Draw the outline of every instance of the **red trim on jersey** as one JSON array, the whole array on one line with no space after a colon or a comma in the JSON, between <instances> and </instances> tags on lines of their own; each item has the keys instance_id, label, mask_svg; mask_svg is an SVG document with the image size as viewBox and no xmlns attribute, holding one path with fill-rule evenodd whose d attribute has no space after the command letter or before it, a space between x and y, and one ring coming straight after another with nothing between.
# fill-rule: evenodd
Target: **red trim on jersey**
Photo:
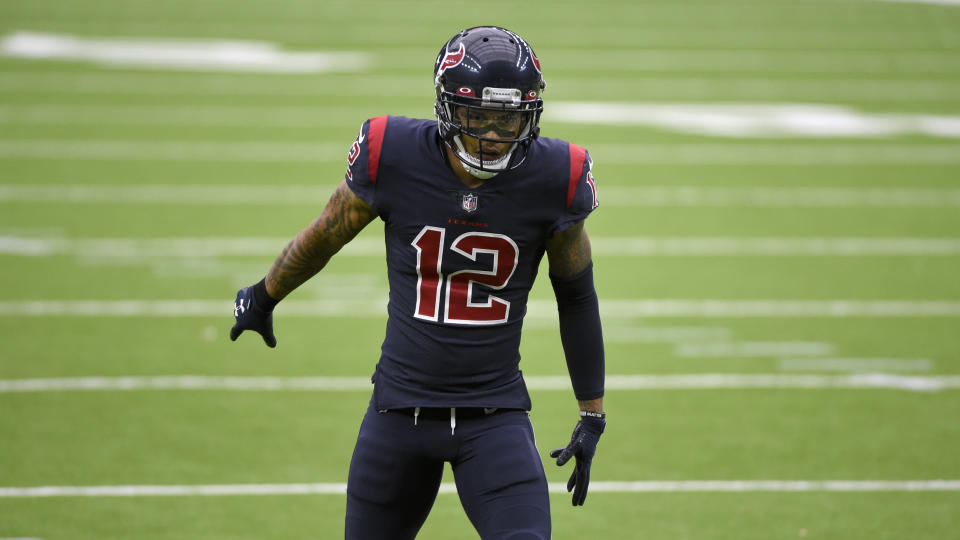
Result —
<instances>
[{"instance_id":1,"label":"red trim on jersey","mask_svg":"<svg viewBox=\"0 0 960 540\"><path fill-rule=\"evenodd\" d=\"M372 183L376 184L380 156L382 148L384 134L387 122L387 116L380 116L370 119L368 134L368 165L369 177Z\"/></svg>"},{"instance_id":2,"label":"red trim on jersey","mask_svg":"<svg viewBox=\"0 0 960 540\"><path fill-rule=\"evenodd\" d=\"M578 183L582 175L583 169L586 159L586 149L570 142L569 146L570 150L570 171L569 182L566 206L569 208L573 201Z\"/></svg>"}]
</instances>

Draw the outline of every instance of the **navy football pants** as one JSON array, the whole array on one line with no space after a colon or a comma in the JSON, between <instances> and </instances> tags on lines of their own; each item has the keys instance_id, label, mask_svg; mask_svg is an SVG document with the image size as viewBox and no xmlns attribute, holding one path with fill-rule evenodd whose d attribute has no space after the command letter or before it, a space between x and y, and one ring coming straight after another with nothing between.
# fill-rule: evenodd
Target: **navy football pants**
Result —
<instances>
[{"instance_id":1,"label":"navy football pants","mask_svg":"<svg viewBox=\"0 0 960 540\"><path fill-rule=\"evenodd\" d=\"M346 540L394 540L413 539L423 524L433 504L440 484L444 462L451 463L459 496L466 513L483 540L548 540L551 535L548 490L544 470L534 440L533 429L526 411L507 411L485 417L458 420L453 435L449 420L427 420L420 418L415 426L413 416L397 412L380 413L370 407L362 423L350 467L347 492Z\"/></svg>"}]
</instances>

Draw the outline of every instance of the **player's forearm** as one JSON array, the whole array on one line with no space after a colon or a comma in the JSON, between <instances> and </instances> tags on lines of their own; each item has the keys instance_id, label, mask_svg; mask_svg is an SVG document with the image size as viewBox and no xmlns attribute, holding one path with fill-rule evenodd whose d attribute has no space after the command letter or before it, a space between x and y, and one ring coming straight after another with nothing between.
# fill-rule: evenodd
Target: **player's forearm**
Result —
<instances>
[{"instance_id":1,"label":"player's forearm","mask_svg":"<svg viewBox=\"0 0 960 540\"><path fill-rule=\"evenodd\" d=\"M269 295L276 300L282 299L321 270L338 250L340 246L332 245L317 232L319 220L299 233L283 250L274 262L265 279L265 284Z\"/></svg>"},{"instance_id":2,"label":"player's forearm","mask_svg":"<svg viewBox=\"0 0 960 540\"><path fill-rule=\"evenodd\" d=\"M277 258L265 278L265 283L268 294L276 300L280 300L321 270L338 251L358 234L376 215L375 211L366 203L357 197L345 183L341 183L332 195L320 217L302 231L291 241Z\"/></svg>"}]
</instances>

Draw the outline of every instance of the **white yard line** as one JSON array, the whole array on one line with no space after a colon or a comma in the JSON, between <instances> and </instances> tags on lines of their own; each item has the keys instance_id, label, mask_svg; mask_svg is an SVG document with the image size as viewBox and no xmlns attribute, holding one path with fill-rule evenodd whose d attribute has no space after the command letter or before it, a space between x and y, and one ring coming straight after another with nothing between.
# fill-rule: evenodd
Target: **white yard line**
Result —
<instances>
[{"instance_id":1,"label":"white yard line","mask_svg":"<svg viewBox=\"0 0 960 540\"><path fill-rule=\"evenodd\" d=\"M626 145L618 144L594 144L588 149L598 163L650 165L789 165L804 166L937 164L941 165L960 164L960 144L880 144L874 143L852 144L746 143L737 143L659 143ZM601 203L605 192L601 187Z\"/></svg>"},{"instance_id":2,"label":"white yard line","mask_svg":"<svg viewBox=\"0 0 960 540\"><path fill-rule=\"evenodd\" d=\"M801 256L960 256L960 239L936 238L738 238L732 237L692 238L618 237L591 237L594 254L611 257L760 256L790 257ZM70 256L86 259L111 259L136 260L177 257L203 258L222 257L274 257L289 240L281 237L191 237L142 239L132 238L79 238L15 236L0 234L0 254L31 257ZM363 237L353 240L337 256L384 257L383 239Z\"/></svg>"},{"instance_id":3,"label":"white yard line","mask_svg":"<svg viewBox=\"0 0 960 540\"><path fill-rule=\"evenodd\" d=\"M833 354L835 348L831 343L811 342L730 342L725 341L721 342L697 342L681 343L676 346L675 353L678 357L699 358L732 357L766 357L789 356L820 356Z\"/></svg>"},{"instance_id":4,"label":"white yard line","mask_svg":"<svg viewBox=\"0 0 960 540\"><path fill-rule=\"evenodd\" d=\"M603 331L604 341L608 343L679 343L684 342L729 340L732 336L732 330L725 327L703 326L627 326L616 323L604 324ZM557 321L545 319L534 319L530 321L544 321L549 323L542 326L552 329L557 329ZM533 325L525 323L524 329L528 330Z\"/></svg>"},{"instance_id":5,"label":"white yard line","mask_svg":"<svg viewBox=\"0 0 960 540\"><path fill-rule=\"evenodd\" d=\"M275 43L254 41L202 39L191 40L168 38L94 38L63 34L17 31L0 39L0 56L33 60L76 61L91 62L100 66L142 69L175 69L180 70L291 73L353 72L366 70L371 62L368 54L358 52L284 51Z\"/></svg>"},{"instance_id":6,"label":"white yard line","mask_svg":"<svg viewBox=\"0 0 960 540\"><path fill-rule=\"evenodd\" d=\"M914 188L797 187L769 187L765 186L745 187L665 186L624 187L611 186L600 189L601 203L619 206L682 207L830 208L871 207L883 208L912 207L960 207L960 189Z\"/></svg>"},{"instance_id":7,"label":"white yard line","mask_svg":"<svg viewBox=\"0 0 960 540\"><path fill-rule=\"evenodd\" d=\"M778 238L697 237L687 238L599 237L590 239L594 251L605 256L851 256L907 256L960 255L960 239L935 238ZM0 253L4 249L0 239Z\"/></svg>"},{"instance_id":8,"label":"white yard line","mask_svg":"<svg viewBox=\"0 0 960 540\"><path fill-rule=\"evenodd\" d=\"M563 88L571 96L616 99L626 94L637 100L650 101L798 101L823 103L880 101L909 103L924 102L953 102L960 91L960 84L953 80L938 78L936 71L923 78L824 78L815 76L799 78L741 77L732 78L675 76L671 77L647 76L631 80L606 74L587 77L554 75L550 77L551 83ZM420 75L355 74L332 85L328 80L296 75L274 77L231 74L164 74L100 71L20 71L8 70L0 74L0 92L39 92L50 95L101 94L112 95L163 95L354 96L382 96L386 87L392 96L421 97L432 90ZM551 122L548 108L543 120ZM832 34L843 33L833 29ZM868 45L860 43L858 49Z\"/></svg>"},{"instance_id":9,"label":"white yard line","mask_svg":"<svg viewBox=\"0 0 960 540\"><path fill-rule=\"evenodd\" d=\"M300 141L279 142L275 141L160 141L39 139L41 140L0 140L0 158L36 159L114 160L200 161L221 162L324 162L345 161L346 146L342 144Z\"/></svg>"},{"instance_id":10,"label":"white yard line","mask_svg":"<svg viewBox=\"0 0 960 540\"><path fill-rule=\"evenodd\" d=\"M955 6L960 6L960 0L873 0L876 1L881 1L891 3L903 3L926 4L934 5Z\"/></svg>"},{"instance_id":11,"label":"white yard line","mask_svg":"<svg viewBox=\"0 0 960 540\"><path fill-rule=\"evenodd\" d=\"M813 103L667 103L551 101L547 118L553 122L647 126L700 135L741 138L797 137L864 138L902 134L920 134L933 137L960 137L960 116L928 114L863 112L848 106ZM45 104L41 105L0 105L0 123L19 125L98 125L258 127L303 128L336 125L357 125L370 112L367 107L293 106L260 106L243 107L223 105L188 106L178 105L88 105ZM407 114L416 116L417 112L411 109Z\"/></svg>"},{"instance_id":12,"label":"white yard line","mask_svg":"<svg viewBox=\"0 0 960 540\"><path fill-rule=\"evenodd\" d=\"M647 317L690 318L800 317L819 318L911 318L960 317L960 301L858 300L783 300L765 299L743 300L718 300L657 299L643 300L610 299L601 301L601 314L605 317L628 319ZM233 313L233 300L196 300L61 300L0 301L0 316L157 317L222 317ZM386 299L378 301L360 300L287 300L278 307L278 315L286 317L384 317ZM528 318L556 318L556 302L547 300L528 301Z\"/></svg>"},{"instance_id":13,"label":"white yard line","mask_svg":"<svg viewBox=\"0 0 960 540\"><path fill-rule=\"evenodd\" d=\"M930 371L934 364L930 359L914 358L887 358L866 357L862 358L780 358L778 367L783 371L831 371L871 373L888 372Z\"/></svg>"},{"instance_id":14,"label":"white yard line","mask_svg":"<svg viewBox=\"0 0 960 540\"><path fill-rule=\"evenodd\" d=\"M0 123L18 125L115 125L160 126L273 127L296 128L317 128L322 125L328 127L333 123L358 127L369 110L360 107L302 106L245 107L218 105L193 106L137 105L80 105L46 104L42 105L0 105Z\"/></svg>"},{"instance_id":15,"label":"white yard line","mask_svg":"<svg viewBox=\"0 0 960 540\"><path fill-rule=\"evenodd\" d=\"M589 490L594 493L653 493L676 492L929 492L960 491L960 480L945 480L872 480L860 481L838 480L801 480L797 481L753 480L638 481L634 482L616 481L591 481ZM322 495L345 495L346 483L294 483L287 484L161 485L0 487L0 498L84 497L207 496ZM566 483L549 483L549 492L556 494L567 494ZM439 490L443 494L457 493L454 483L442 483Z\"/></svg>"},{"instance_id":16,"label":"white yard line","mask_svg":"<svg viewBox=\"0 0 960 540\"><path fill-rule=\"evenodd\" d=\"M736 143L675 143L627 144L599 143L591 146L590 153L599 163L659 165L804 165L814 166L835 165L945 165L960 164L960 144L927 144L867 143L857 144L779 143L740 142ZM201 161L210 162L236 162L345 163L347 146L343 142L309 141L263 141L171 140L153 141L61 139L0 139L0 159Z\"/></svg>"},{"instance_id":17,"label":"white yard line","mask_svg":"<svg viewBox=\"0 0 960 540\"><path fill-rule=\"evenodd\" d=\"M960 208L960 189L948 188L793 187L756 186L749 187L674 186L600 186L599 193L603 207L747 207L770 208ZM202 205L324 205L337 185L319 185L143 184L0 184L0 202L68 203L73 204L100 203ZM770 245L760 245L765 238L745 239L687 238L683 239L641 239L625 247L638 251L658 249L682 251L693 245L711 243L715 246L720 242L742 243L729 249L751 249L757 251L768 251L776 249L775 243L787 241L782 239L769 239ZM313 150L341 154L340 149L317 145L299 149L308 153ZM819 242L816 238L794 240L798 242ZM876 239L880 243L894 241L898 239Z\"/></svg>"},{"instance_id":18,"label":"white yard line","mask_svg":"<svg viewBox=\"0 0 960 540\"><path fill-rule=\"evenodd\" d=\"M604 316L618 318L664 317L719 318L761 317L815 317L836 318L861 317L960 317L960 301L807 300L697 300L675 299L647 300L611 300L601 301L601 312ZM555 304L547 301L532 301L529 309L538 315L555 312Z\"/></svg>"},{"instance_id":19,"label":"white yard line","mask_svg":"<svg viewBox=\"0 0 960 540\"><path fill-rule=\"evenodd\" d=\"M864 50L848 50L690 49L620 48L604 50L602 54L587 50L551 48L552 64L559 61L565 69L575 68L584 73L615 69L622 72L678 72L689 71L699 74L706 72L767 73L779 71L791 73L887 73L900 76L909 73L949 73L960 71L960 59L950 51L912 51L892 50L883 52ZM416 51L410 50L405 53L412 57Z\"/></svg>"},{"instance_id":20,"label":"white yard line","mask_svg":"<svg viewBox=\"0 0 960 540\"><path fill-rule=\"evenodd\" d=\"M342 392L369 391L373 388L369 377L329 377L217 376L172 375L166 376L92 377L21 379L0 380L0 393L33 393L87 391L269 391L275 392L304 391ZM630 391L643 390L746 389L885 389L926 392L960 388L960 375L906 376L879 373L838 375L731 374L697 374L664 375L607 375L605 389ZM570 377L565 376L527 376L525 380L528 388L535 391L570 391Z\"/></svg>"},{"instance_id":21,"label":"white yard line","mask_svg":"<svg viewBox=\"0 0 960 540\"><path fill-rule=\"evenodd\" d=\"M960 138L960 115L874 113L859 111L849 106L837 105L794 103L700 103L570 102L552 103L545 117L557 122L598 125L641 126L658 128L675 132L718 137L743 138L783 138L796 137L819 138L865 138L915 134L932 137Z\"/></svg>"}]
</instances>

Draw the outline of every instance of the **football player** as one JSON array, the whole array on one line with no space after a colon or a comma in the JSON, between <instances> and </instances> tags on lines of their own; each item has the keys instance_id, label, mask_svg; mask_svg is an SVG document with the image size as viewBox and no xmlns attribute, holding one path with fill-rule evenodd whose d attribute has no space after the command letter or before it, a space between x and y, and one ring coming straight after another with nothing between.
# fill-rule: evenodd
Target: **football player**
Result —
<instances>
[{"instance_id":1,"label":"football player","mask_svg":"<svg viewBox=\"0 0 960 540\"><path fill-rule=\"evenodd\" d=\"M469 518L483 539L550 539L549 491L528 413L532 405L518 364L521 331L528 295L545 252L557 302L562 346L580 413L569 444L550 453L559 466L573 458L575 466L567 486L575 506L585 502L595 448L604 429L604 348L585 219L598 204L590 156L583 147L538 135L544 83L538 58L522 37L504 28L487 26L466 29L452 37L439 51L434 69L436 121L383 115L366 121L348 154L348 171L319 218L290 241L261 282L237 292L232 341L247 329L259 332L268 346L276 347L271 315L278 302L325 266L329 259L376 217L383 221L389 284L387 331L373 375L373 395L362 424L349 469L345 536L349 539L414 539L436 498L445 461L451 463L459 496Z\"/></svg>"}]
</instances>

